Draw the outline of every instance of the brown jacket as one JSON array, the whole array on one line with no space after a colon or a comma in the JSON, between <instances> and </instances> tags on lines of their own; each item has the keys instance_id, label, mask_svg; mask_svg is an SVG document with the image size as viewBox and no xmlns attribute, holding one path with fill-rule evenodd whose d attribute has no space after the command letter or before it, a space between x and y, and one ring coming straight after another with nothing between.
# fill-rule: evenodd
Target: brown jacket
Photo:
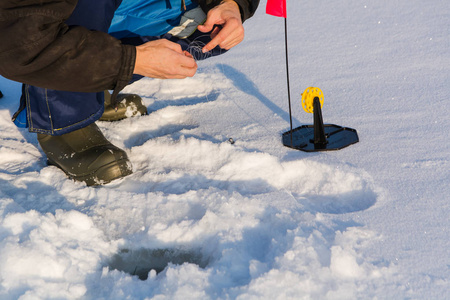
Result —
<instances>
[{"instance_id":1,"label":"brown jacket","mask_svg":"<svg viewBox=\"0 0 450 300\"><path fill-rule=\"evenodd\" d=\"M118 40L103 32L91 31L83 27L70 27L65 24L65 20L69 17L77 4L77 0L0 0L0 75L12 80L44 88L77 92L96 92L108 89L113 89L117 92L127 85L131 78L134 69L135 59L135 47L123 44ZM234 0L239 4L243 20L252 16L258 6L259 0ZM206 11L219 4L221 0L197 0L202 7Z\"/></svg>"}]
</instances>

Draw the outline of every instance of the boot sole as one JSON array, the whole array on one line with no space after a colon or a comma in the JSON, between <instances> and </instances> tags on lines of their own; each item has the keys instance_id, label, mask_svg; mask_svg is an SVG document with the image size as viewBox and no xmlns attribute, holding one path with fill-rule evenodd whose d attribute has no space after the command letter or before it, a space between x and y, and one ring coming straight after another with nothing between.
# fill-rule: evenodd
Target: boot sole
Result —
<instances>
[{"instance_id":1,"label":"boot sole","mask_svg":"<svg viewBox=\"0 0 450 300\"><path fill-rule=\"evenodd\" d=\"M93 172L89 174L81 175L75 175L70 173L66 171L60 166L56 163L48 159L48 164L55 166L62 170L69 178L78 181L85 182L88 186L92 186L103 185L109 183L114 180L122 178L132 174L132 170L127 159L123 159L112 162L101 167Z\"/></svg>"}]
</instances>

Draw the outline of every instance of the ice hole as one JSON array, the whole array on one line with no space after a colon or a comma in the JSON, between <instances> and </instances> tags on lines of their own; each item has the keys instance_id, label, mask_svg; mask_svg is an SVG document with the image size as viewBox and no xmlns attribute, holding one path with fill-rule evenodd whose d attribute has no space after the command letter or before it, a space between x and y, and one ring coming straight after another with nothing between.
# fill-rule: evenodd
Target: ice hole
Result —
<instances>
[{"instance_id":1,"label":"ice hole","mask_svg":"<svg viewBox=\"0 0 450 300\"><path fill-rule=\"evenodd\" d=\"M134 276L138 276L142 280L146 280L150 271L155 270L157 274L161 272L170 264L181 265L185 263L197 264L201 268L206 268L210 261L210 258L204 256L199 250L167 249L143 249L123 249L112 257L108 265L109 269L122 271Z\"/></svg>"}]
</instances>

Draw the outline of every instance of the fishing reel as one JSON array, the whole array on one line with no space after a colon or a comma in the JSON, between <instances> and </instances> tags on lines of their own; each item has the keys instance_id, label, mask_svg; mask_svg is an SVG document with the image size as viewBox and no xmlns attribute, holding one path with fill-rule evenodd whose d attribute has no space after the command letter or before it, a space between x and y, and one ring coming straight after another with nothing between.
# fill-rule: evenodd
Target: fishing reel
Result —
<instances>
[{"instance_id":1,"label":"fishing reel","mask_svg":"<svg viewBox=\"0 0 450 300\"><path fill-rule=\"evenodd\" d=\"M314 111L314 99L317 97L319 100L322 109L323 107L324 101L324 97L323 93L321 89L317 87L309 87L301 94L302 98L302 106L306 113L313 113Z\"/></svg>"}]
</instances>

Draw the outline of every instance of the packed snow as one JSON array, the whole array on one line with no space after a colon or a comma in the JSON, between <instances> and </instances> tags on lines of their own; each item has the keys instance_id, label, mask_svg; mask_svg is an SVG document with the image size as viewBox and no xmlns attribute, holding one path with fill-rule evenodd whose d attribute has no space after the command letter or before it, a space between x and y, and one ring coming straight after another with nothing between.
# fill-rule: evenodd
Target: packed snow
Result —
<instances>
[{"instance_id":1,"label":"packed snow","mask_svg":"<svg viewBox=\"0 0 450 300\"><path fill-rule=\"evenodd\" d=\"M265 0L255 16L245 23L246 41L226 54L200 62L196 77L180 80L143 79L127 87L124 92L140 94L151 114L115 122L97 122L105 135L113 144L126 150L133 165L133 175L104 186L92 187L70 180L56 167L48 165L34 135L14 126L10 119L18 104L20 85L0 77L0 89L4 95L0 104L0 299L450 299L450 187L449 99L450 95L450 15L448 2L443 0L424 1L288 1L288 41L293 123L294 127L312 123L312 115L302 111L300 95L308 86L319 86L325 94L323 121L357 129L360 142L340 151L309 153L293 150L282 145L281 134L289 129L284 43L284 20L264 14Z\"/></svg>"}]
</instances>

